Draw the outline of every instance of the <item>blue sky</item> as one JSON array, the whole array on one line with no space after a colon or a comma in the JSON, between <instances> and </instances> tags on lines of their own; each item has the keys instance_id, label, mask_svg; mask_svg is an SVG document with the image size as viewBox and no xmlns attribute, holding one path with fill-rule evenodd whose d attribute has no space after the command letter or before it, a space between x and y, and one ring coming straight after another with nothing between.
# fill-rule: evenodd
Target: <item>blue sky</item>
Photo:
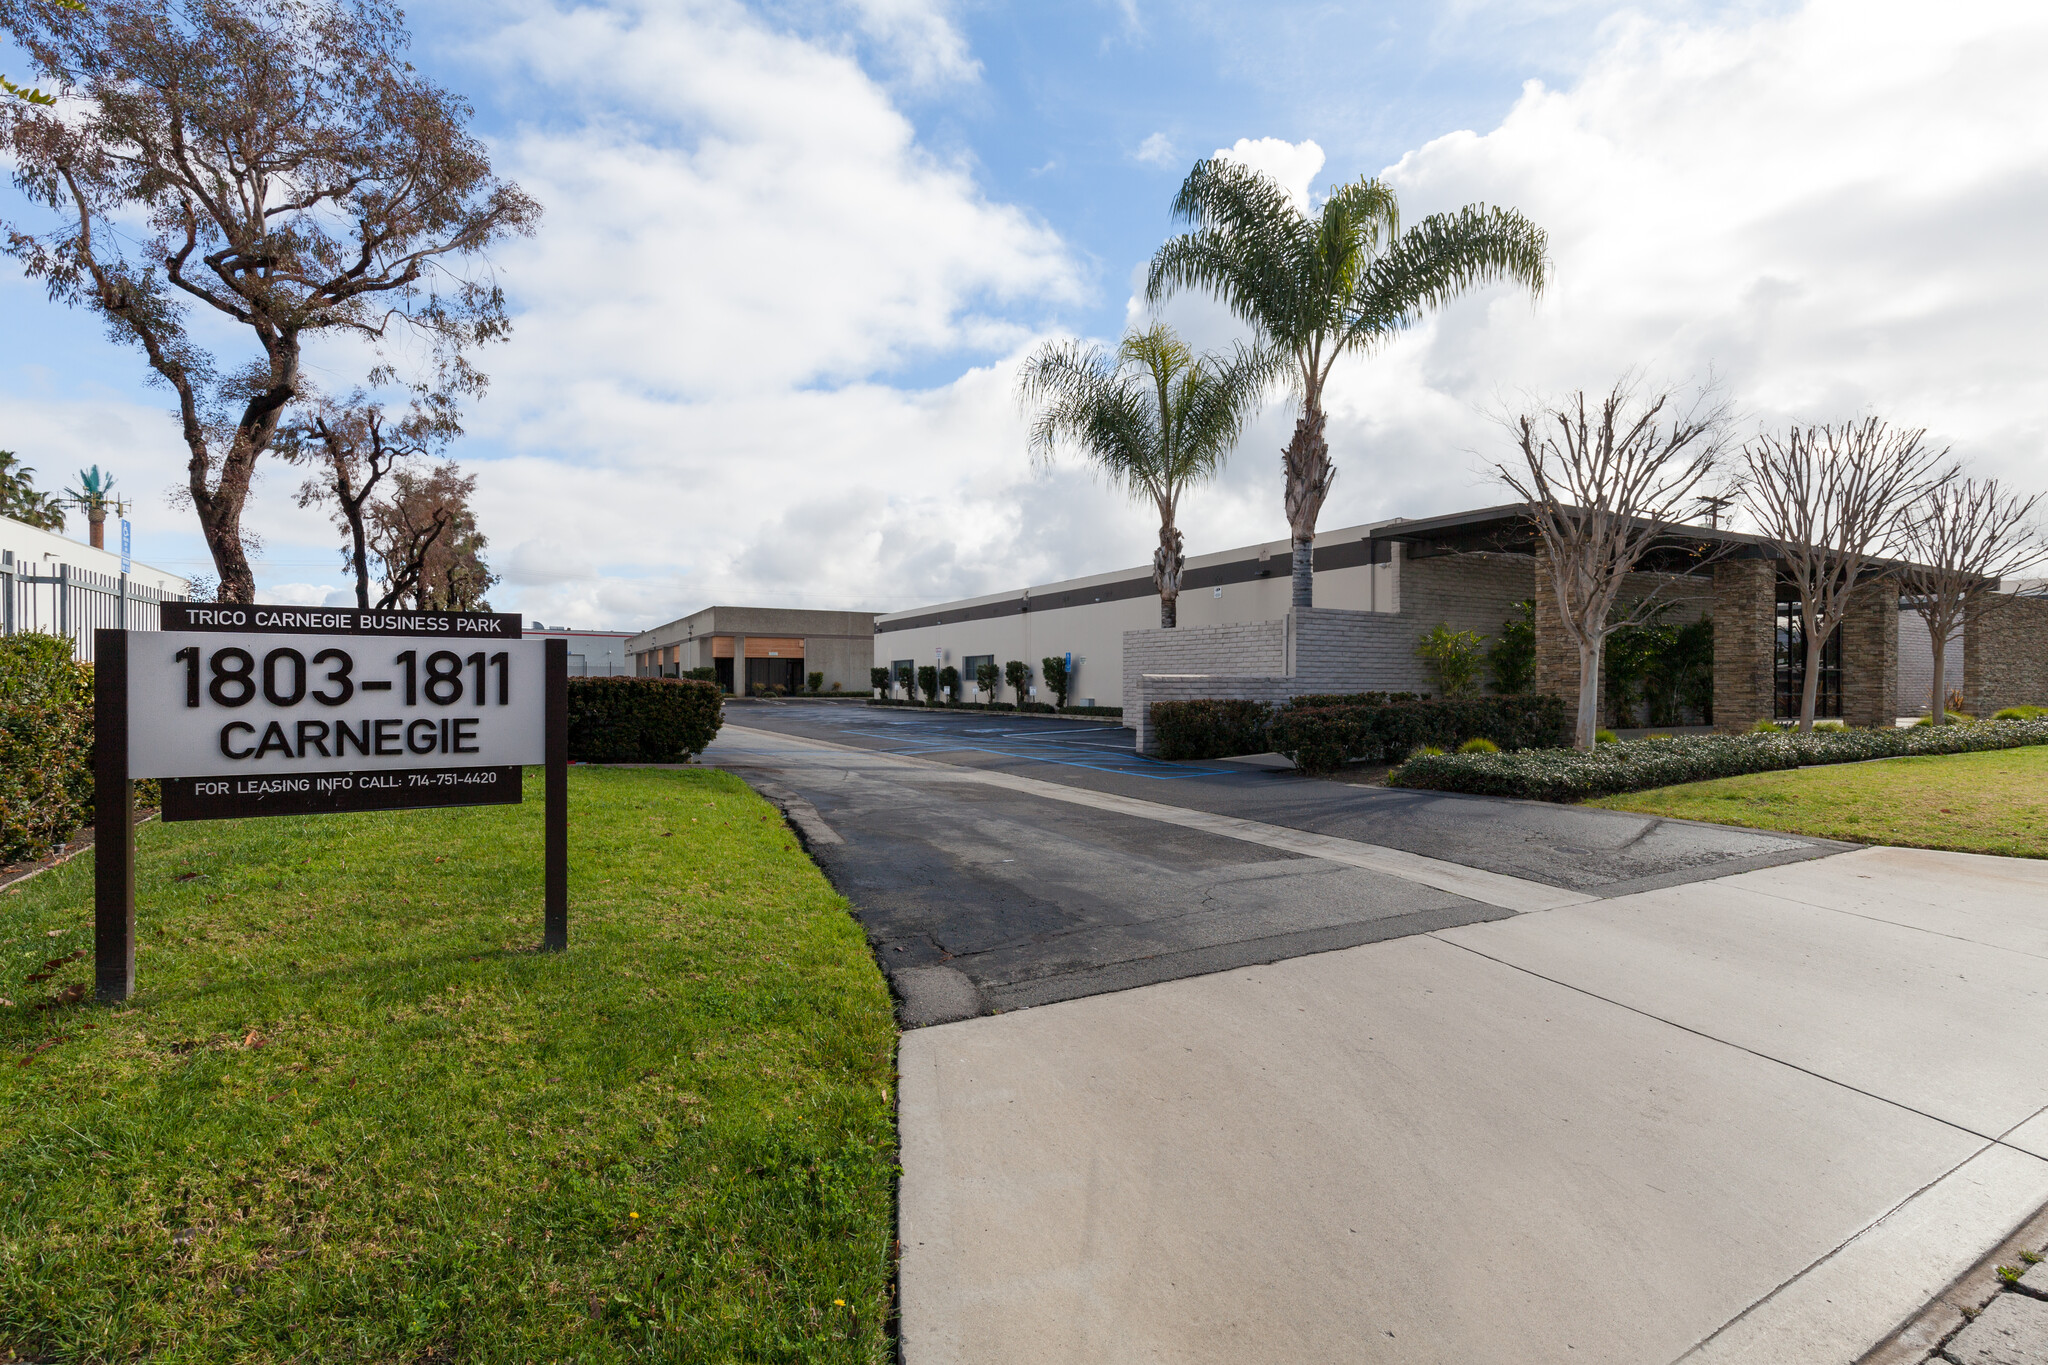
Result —
<instances>
[{"instance_id":1,"label":"blue sky","mask_svg":"<svg viewBox=\"0 0 2048 1365\"><path fill-rule=\"evenodd\" d=\"M548 205L539 238L499 253L498 270L521 318L514 342L482 357L497 382L460 446L505 580L493 600L554 623L639 626L719 600L890 608L1143 562L1152 530L1077 468L1031 469L1010 387L1019 357L1050 335L1112 338L1132 316L1131 277L1171 225L1166 208L1189 163L1225 147L1309 184L1387 173L1411 215L1476 199L1516 204L1551 231L1558 283L1538 305L1500 291L1465 300L1342 376L1331 418L1339 481L1325 526L1499 500L1486 475L1503 409L1637 368L1659 383L1718 377L1748 421L1819 420L1876 410L1929 427L1989 471L2042 484L2044 273L2037 249L2048 127L2032 89L2048 43L2040 5L1986 3L1936 25L1925 7L1865 0L1723 5L1506 0L1427 5L1009 4L911 0L514 4L420 4L409 17L421 66L473 100L499 166ZM204 558L186 513L164 504L183 456L137 356L0 268L0 439L49 476L97 460L137 496L138 555L180 570ZM1278 400L1251 430L1222 482L1191 500L1184 523L1194 552L1285 534L1274 457L1292 417ZM273 467L251 499L262 589L275 599L317 601L341 587L330 528L292 503L293 473ZM1205 345L1225 344L1236 328L1211 305L1183 298L1163 314ZM312 369L344 388L361 358L326 351Z\"/></svg>"}]
</instances>

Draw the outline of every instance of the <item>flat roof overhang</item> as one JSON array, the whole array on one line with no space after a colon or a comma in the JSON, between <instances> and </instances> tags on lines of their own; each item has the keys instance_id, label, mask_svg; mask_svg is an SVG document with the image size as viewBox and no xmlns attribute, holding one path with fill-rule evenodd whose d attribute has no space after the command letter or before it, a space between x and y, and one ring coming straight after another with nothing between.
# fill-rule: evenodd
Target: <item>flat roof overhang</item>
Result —
<instances>
[{"instance_id":1,"label":"flat roof overhang","mask_svg":"<svg viewBox=\"0 0 2048 1365\"><path fill-rule=\"evenodd\" d=\"M1453 554L1496 553L1535 555L1540 540L1528 503L1513 503L1437 517L1400 521L1379 528L1373 535L1373 563L1390 560L1392 543L1406 546L1406 559L1417 560ZM1730 559L1776 559L1781 556L1763 537L1715 528L1676 523L1655 539L1635 568L1639 572L1690 575L1708 574L1714 562Z\"/></svg>"}]
</instances>

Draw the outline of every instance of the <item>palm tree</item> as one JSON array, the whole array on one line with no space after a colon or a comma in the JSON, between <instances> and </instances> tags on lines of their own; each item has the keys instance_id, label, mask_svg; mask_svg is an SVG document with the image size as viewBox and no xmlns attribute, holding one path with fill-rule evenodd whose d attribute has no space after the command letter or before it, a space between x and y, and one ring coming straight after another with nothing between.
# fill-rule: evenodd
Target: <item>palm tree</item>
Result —
<instances>
[{"instance_id":1,"label":"palm tree","mask_svg":"<svg viewBox=\"0 0 2048 1365\"><path fill-rule=\"evenodd\" d=\"M1168 328L1159 324L1126 334L1113 356L1077 341L1048 343L1026 360L1019 380L1020 402L1037 410L1030 437L1034 460L1049 464L1060 441L1075 444L1103 477L1136 500L1152 499L1160 516L1159 546L1154 555L1154 577L1161 597L1161 627L1176 626L1178 592L1185 560L1176 512L1185 489L1215 477L1277 367L1270 353L1240 346L1230 360L1196 355Z\"/></svg>"},{"instance_id":2,"label":"palm tree","mask_svg":"<svg viewBox=\"0 0 2048 1365\"><path fill-rule=\"evenodd\" d=\"M1302 409L1285 452L1286 510L1293 538L1292 603L1297 610L1313 606L1312 550L1316 523L1334 475L1324 434L1323 393L1332 368L1346 352L1368 349L1469 288L1500 279L1513 280L1540 294L1548 273L1547 240L1543 231L1514 210L1478 204L1427 218L1403 234L1394 191L1376 179L1364 178L1334 190L1312 216L1299 208L1278 182L1240 163L1214 158L1196 163L1173 203L1174 215L1195 225L1195 231L1171 238L1154 254L1146 292L1153 304L1181 287L1200 287L1218 296L1291 365L1290 381Z\"/></svg>"}]
</instances>

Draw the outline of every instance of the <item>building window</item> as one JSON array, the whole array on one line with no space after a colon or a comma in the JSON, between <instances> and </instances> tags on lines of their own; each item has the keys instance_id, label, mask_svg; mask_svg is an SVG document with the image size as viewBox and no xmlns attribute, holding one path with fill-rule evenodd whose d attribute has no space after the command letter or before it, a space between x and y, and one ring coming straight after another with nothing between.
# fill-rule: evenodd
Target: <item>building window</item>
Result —
<instances>
[{"instance_id":1,"label":"building window","mask_svg":"<svg viewBox=\"0 0 2048 1365\"><path fill-rule=\"evenodd\" d=\"M984 655L966 656L962 659L961 668L962 690L972 690L977 687L978 667L983 664L994 664L994 654Z\"/></svg>"},{"instance_id":2,"label":"building window","mask_svg":"<svg viewBox=\"0 0 2048 1365\"><path fill-rule=\"evenodd\" d=\"M891 661L890 674L896 685L903 687L907 694L914 694L914 674L915 666L913 660L905 659Z\"/></svg>"},{"instance_id":3,"label":"building window","mask_svg":"<svg viewBox=\"0 0 2048 1365\"><path fill-rule=\"evenodd\" d=\"M1797 718L1801 710L1805 680L1806 647L1801 616L1801 603L1788 585L1781 584L1778 589L1774 716L1779 719ZM1838 626L1823 645L1820 658L1820 676L1814 713L1816 718L1840 718L1841 710L1842 633Z\"/></svg>"}]
</instances>

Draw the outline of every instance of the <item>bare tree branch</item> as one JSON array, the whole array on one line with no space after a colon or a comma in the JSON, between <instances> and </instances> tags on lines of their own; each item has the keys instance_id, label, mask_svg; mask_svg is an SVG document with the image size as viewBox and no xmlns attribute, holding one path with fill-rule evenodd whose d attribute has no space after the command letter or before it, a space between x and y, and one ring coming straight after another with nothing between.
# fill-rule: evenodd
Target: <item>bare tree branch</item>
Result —
<instances>
[{"instance_id":1,"label":"bare tree branch","mask_svg":"<svg viewBox=\"0 0 2048 1365\"><path fill-rule=\"evenodd\" d=\"M1592 749L1597 731L1601 655L1607 637L1619 628L1644 620L1658 608L1658 590L1621 609L1622 588L1647 551L1683 523L1682 512L1719 468L1728 412L1710 388L1700 390L1681 410L1673 392L1639 395L1633 377L1623 377L1592 411L1583 390L1541 413L1523 413L1510 422L1521 461L1496 466L1496 477L1524 499L1541 540L1565 632L1579 650L1580 682L1575 739L1580 748Z\"/></svg>"},{"instance_id":2,"label":"bare tree branch","mask_svg":"<svg viewBox=\"0 0 2048 1365\"><path fill-rule=\"evenodd\" d=\"M1951 479L1928 489L1908 510L1903 523L1902 546L1910 562L1902 574L1908 601L1930 631L1933 667L1929 708L1934 725L1947 724L1946 646L1968 617L1978 617L2005 597L1998 590L2000 580L2018 575L2048 555L2035 514L2042 496L2003 492L1997 480Z\"/></svg>"},{"instance_id":3,"label":"bare tree branch","mask_svg":"<svg viewBox=\"0 0 2048 1365\"><path fill-rule=\"evenodd\" d=\"M1744 507L1780 556L1781 570L1799 592L1806 661L1799 730L1812 731L1824 647L1846 615L1851 592L1871 578L1879 557L1901 541L1908 511L1914 500L1955 477L1946 452L1927 448L1924 429L1898 429L1873 416L1850 425L1793 428L1783 437L1765 434L1743 446Z\"/></svg>"}]
</instances>

